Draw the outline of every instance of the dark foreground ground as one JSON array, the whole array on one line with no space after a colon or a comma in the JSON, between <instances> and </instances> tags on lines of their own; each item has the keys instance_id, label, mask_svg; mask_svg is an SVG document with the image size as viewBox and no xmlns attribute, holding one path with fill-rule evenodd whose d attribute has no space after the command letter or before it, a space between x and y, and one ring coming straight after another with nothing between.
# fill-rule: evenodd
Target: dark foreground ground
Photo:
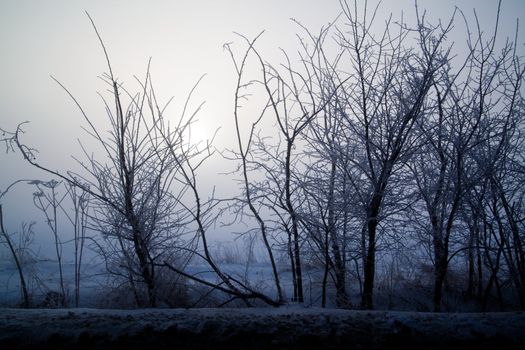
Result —
<instances>
[{"instance_id":1,"label":"dark foreground ground","mask_svg":"<svg viewBox=\"0 0 525 350\"><path fill-rule=\"evenodd\" d=\"M405 349L409 348L428 349L525 349L525 313L449 314L390 312L379 312L286 308L274 309L236 309L108 310L86 309L60 310L40 310L0 309L0 349L144 349L347 349Z\"/></svg>"}]
</instances>

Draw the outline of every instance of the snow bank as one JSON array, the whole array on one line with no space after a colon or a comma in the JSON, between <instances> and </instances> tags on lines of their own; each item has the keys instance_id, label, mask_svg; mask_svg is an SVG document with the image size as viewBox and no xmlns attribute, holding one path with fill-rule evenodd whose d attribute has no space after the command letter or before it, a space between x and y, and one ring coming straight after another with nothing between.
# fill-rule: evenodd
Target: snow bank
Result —
<instances>
[{"instance_id":1,"label":"snow bank","mask_svg":"<svg viewBox=\"0 0 525 350\"><path fill-rule=\"evenodd\" d=\"M84 348L101 349L192 349L199 348L256 349L365 348L370 349L407 347L441 349L490 349L498 347L525 349L525 313L449 314L335 310L291 308L262 309L161 309L121 310L77 309L68 310L16 309L0 309L0 349Z\"/></svg>"}]
</instances>

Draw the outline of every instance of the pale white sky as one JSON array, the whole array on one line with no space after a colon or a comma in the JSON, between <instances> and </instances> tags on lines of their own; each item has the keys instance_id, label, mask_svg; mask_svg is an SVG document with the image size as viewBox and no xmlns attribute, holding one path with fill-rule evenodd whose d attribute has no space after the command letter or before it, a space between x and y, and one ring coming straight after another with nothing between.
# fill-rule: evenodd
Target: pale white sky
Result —
<instances>
[{"instance_id":1,"label":"pale white sky","mask_svg":"<svg viewBox=\"0 0 525 350\"><path fill-rule=\"evenodd\" d=\"M104 56L84 10L88 11L95 21L108 49L116 75L129 87L133 85L133 74L143 75L149 58L153 57L152 72L158 94L163 101L176 95L172 110L176 114L189 90L202 74L208 74L194 97L196 102L207 100L200 117L199 132L204 135L221 126L217 147L228 146L232 139L233 121L232 116L235 75L229 56L222 47L225 42L241 42L233 31L252 37L264 29L265 33L257 47L266 59L277 64L281 61L279 46L293 53L298 48L295 34L301 30L289 18L294 17L315 32L323 25L333 20L340 13L339 0L251 0L109 1L105 0L83 1L61 0L0 0L0 128L13 129L19 122L30 120L24 140L39 150L39 162L55 169L64 170L72 163L70 156L80 154L76 141L77 137L86 138L79 129L84 123L74 104L49 76L53 75L71 90L95 122L104 125L105 113L96 92L106 89L96 76L106 71ZM471 17L475 6L483 28L490 31L494 23L498 1L453 0L419 0L419 7L428 9L430 18L448 18L456 5ZM17 188L3 201L7 227L15 231L21 221L42 220L32 208L31 189ZM20 177L50 179L47 175L34 171L16 155L0 154L0 190ZM500 35L513 37L516 18L525 12L525 0L504 0ZM414 14L414 0L384 1L378 23L390 12L396 17L403 11L408 23ZM206 181L228 189L230 179L211 173ZM212 161L212 168L220 170L226 161L217 158ZM465 38L459 37L454 39L460 47ZM520 42L524 43L525 33L522 27Z\"/></svg>"}]
</instances>

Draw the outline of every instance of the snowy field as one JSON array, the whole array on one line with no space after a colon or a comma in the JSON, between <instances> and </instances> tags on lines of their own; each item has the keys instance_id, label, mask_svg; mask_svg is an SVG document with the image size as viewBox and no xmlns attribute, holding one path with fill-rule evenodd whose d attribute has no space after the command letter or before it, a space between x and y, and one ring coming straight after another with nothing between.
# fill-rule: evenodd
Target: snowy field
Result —
<instances>
[{"instance_id":1,"label":"snowy field","mask_svg":"<svg viewBox=\"0 0 525 350\"><path fill-rule=\"evenodd\" d=\"M293 304L279 308L199 308L207 304L196 304L194 309L151 309L129 310L100 309L107 307L112 289L102 265L85 263L82 276L80 308L64 309L14 309L20 299L19 283L16 268L7 260L0 261L0 349L64 349L68 348L111 349L190 349L194 348L233 349L286 349L337 348L378 349L382 348L479 349L510 348L525 349L525 313L435 313L380 311L371 312L317 308L319 297L311 291L321 289L316 285L321 279L321 270L305 269L306 303L315 307L301 307ZM41 261L25 267L35 307L41 307L39 302L46 292L58 289L59 278L56 261ZM254 264L248 268L243 264L220 264L223 270L239 279L248 280L257 289L271 294L273 290L271 268L264 264ZM208 281L215 281L216 277L205 265L189 265L186 271ZM64 278L72 300L74 267L67 262L64 266ZM284 290L291 290L290 271L283 270L281 274ZM190 282L193 299L198 299L199 285ZM207 289L199 289L204 295Z\"/></svg>"},{"instance_id":2,"label":"snowy field","mask_svg":"<svg viewBox=\"0 0 525 350\"><path fill-rule=\"evenodd\" d=\"M29 292L32 296L36 307L41 302L47 292L60 290L59 285L60 278L57 262L52 260L45 260L30 264L25 264L24 269L25 277ZM87 263L82 265L81 284L81 302L80 306L93 307L97 301L99 294L107 279L102 266L99 264L91 264ZM15 266L10 259L0 260L0 306L7 307L13 306L20 302L20 282L18 273ZM64 283L69 295L69 299L72 300L74 293L74 264L70 262L63 263Z\"/></svg>"},{"instance_id":3,"label":"snowy field","mask_svg":"<svg viewBox=\"0 0 525 350\"><path fill-rule=\"evenodd\" d=\"M0 309L0 349L64 349L68 348L113 349L311 349L317 348L372 349L405 349L409 348L426 349L525 349L525 313L449 314L391 312L373 312L284 307L277 309L268 308L232 309L185 309L101 310L93 309L51 310L29 309Z\"/></svg>"},{"instance_id":4,"label":"snowy field","mask_svg":"<svg viewBox=\"0 0 525 350\"><path fill-rule=\"evenodd\" d=\"M80 298L79 307L94 308L111 308L128 309L134 307L130 290L125 287L119 287L107 272L103 264L97 264L92 261L83 264L80 285ZM382 271L377 272L376 308L382 310L413 311L432 311L432 293L430 281L396 279L398 280L382 279ZM32 305L36 307L46 307L44 300L47 292L59 291L59 275L57 262L52 260L42 260L24 267L29 293L32 297ZM276 294L271 265L263 263L252 263L248 266L242 263L219 263L221 270L255 289L275 298ZM0 307L15 307L20 304L21 296L18 273L12 261L8 259L0 259ZM217 293L210 295L209 288L188 280L183 303L176 305L160 305L164 307L216 307L225 301L225 296ZM303 276L305 305L309 307L321 306L321 296L323 272L321 268L304 265ZM444 310L454 312L474 312L480 309L474 302L467 302L460 296L449 295L444 301ZM192 264L185 268L186 272L199 278L211 282L217 282L217 277L208 265ZM65 262L63 266L65 286L70 306L74 306L74 264ZM285 265L279 269L280 281L286 300L291 300L293 287L291 270ZM358 304L360 300L359 284L353 280L348 282L349 286L348 291L352 304ZM328 283L327 307L334 307L335 293L332 283ZM242 302L228 306L245 306ZM502 311L496 307L489 311ZM262 302L255 305L263 306Z\"/></svg>"},{"instance_id":5,"label":"snowy field","mask_svg":"<svg viewBox=\"0 0 525 350\"><path fill-rule=\"evenodd\" d=\"M123 308L125 305L111 305L110 296L121 291L113 285L111 277L105 272L104 264L83 263L80 285L80 300L79 307L94 307L98 308L113 307ZM34 264L25 266L26 282L35 307L41 306L47 292L60 291L58 266L57 262L52 260L44 260ZM271 266L263 263L255 263L248 266L238 263L223 263L219 265L222 271L248 284L255 289L266 293L271 296L275 296L275 288ZM18 273L14 264L9 259L0 260L0 307L12 307L17 305L20 301L21 294ZM320 303L320 290L319 286L322 276L322 269L304 269L305 299L307 305L315 305ZM190 265L185 268L186 272L199 278L211 282L217 282L217 277L208 265ZM69 305L74 305L74 263L64 263L63 268L65 285L68 295ZM285 292L293 289L291 271L282 268L280 272L281 284ZM205 294L208 290L195 282L189 281L190 288L189 293L193 293L190 299L199 300L199 293ZM196 307L209 306L202 303L196 303ZM289 300L292 296L287 296Z\"/></svg>"}]
</instances>

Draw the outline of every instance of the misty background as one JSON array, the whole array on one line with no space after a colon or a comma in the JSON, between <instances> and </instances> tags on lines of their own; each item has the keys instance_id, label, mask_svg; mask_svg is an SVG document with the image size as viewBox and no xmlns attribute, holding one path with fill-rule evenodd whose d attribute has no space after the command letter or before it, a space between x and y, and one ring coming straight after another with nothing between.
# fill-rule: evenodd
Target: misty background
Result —
<instances>
[{"instance_id":1,"label":"misty background","mask_svg":"<svg viewBox=\"0 0 525 350\"><path fill-rule=\"evenodd\" d=\"M108 128L104 107L97 92L104 92L108 87L97 77L108 70L101 47L84 11L92 16L107 47L117 78L132 90L138 86L133 76L143 78L150 57L152 78L159 101L166 102L174 96L166 117L178 115L190 90L202 75L206 75L195 92L192 101L194 107L205 100L192 131L194 140L207 140L219 129L213 144L219 151L234 147L233 108L236 77L230 56L223 48L224 43L242 43L234 31L252 39L264 29L264 35L258 40L257 47L266 60L276 65L283 61L282 48L292 55L299 49L297 33L303 33L293 18L314 32L337 18L341 8L338 1L289 0L249 1L232 0L220 1L21 1L2 0L0 4L0 78L0 125L7 130L14 130L19 122L28 121L22 141L38 150L37 162L55 170L78 169L71 156L81 156L80 139L89 150L91 140L82 129L85 123L77 108L67 95L49 76L52 75L70 90L97 126L104 130ZM5 227L10 232L18 231L22 222L35 221L35 245L44 257L53 255L52 237L43 215L33 205L34 186L19 183L3 198ZM497 1L418 1L419 9L426 9L430 20L439 18L448 19L457 5L471 19L475 6L482 28L490 32L494 25ZM202 195L207 197L215 187L217 198L227 198L239 193L237 184L228 173L236 167L235 162L225 160L218 151L199 173ZM30 166L16 153L1 154L0 171L0 192L17 179L51 180L50 176ZM514 34L517 16L525 12L525 2L518 0L505 0L502 6L499 38ZM384 1L375 25L380 27L391 12L396 19L402 16L409 24L415 15L414 0ZM238 224L209 230L210 240L231 241L231 232L244 230L245 226ZM256 96L242 111L247 115L258 110ZM465 39L458 20L455 40L460 48ZM519 38L525 38L525 32L522 25L519 29ZM258 74L257 65L253 65L251 73ZM2 245L0 252L5 255L7 249ZM64 256L68 259L67 246Z\"/></svg>"}]
</instances>

